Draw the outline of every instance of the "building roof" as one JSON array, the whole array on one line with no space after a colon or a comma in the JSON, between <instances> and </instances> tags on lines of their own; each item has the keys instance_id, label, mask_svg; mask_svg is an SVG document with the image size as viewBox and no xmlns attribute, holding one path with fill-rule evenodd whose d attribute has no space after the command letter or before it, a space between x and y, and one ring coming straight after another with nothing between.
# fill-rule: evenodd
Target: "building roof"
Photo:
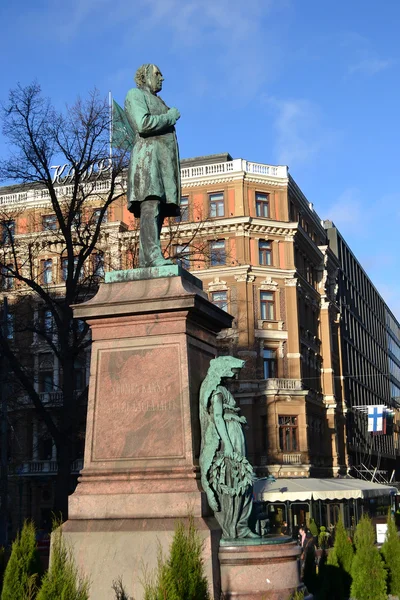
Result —
<instances>
[{"instance_id":1,"label":"building roof","mask_svg":"<svg viewBox=\"0 0 400 600\"><path fill-rule=\"evenodd\" d=\"M263 478L256 481L254 485L254 495L256 501L282 502L289 501L331 500L359 499L372 498L397 494L396 487L380 484L358 479L348 478L328 478L324 479L312 478L280 478L274 481L267 478Z\"/></svg>"}]
</instances>

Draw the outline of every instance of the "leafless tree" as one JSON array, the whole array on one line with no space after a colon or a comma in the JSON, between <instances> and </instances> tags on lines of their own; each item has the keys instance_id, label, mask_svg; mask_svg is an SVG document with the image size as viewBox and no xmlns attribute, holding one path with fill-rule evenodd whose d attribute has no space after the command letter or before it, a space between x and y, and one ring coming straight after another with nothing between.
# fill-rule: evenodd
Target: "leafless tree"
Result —
<instances>
[{"instance_id":1,"label":"leafless tree","mask_svg":"<svg viewBox=\"0 0 400 600\"><path fill-rule=\"evenodd\" d=\"M16 378L33 405L39 419L45 426L57 449L57 471L54 510L67 518L71 467L86 398L85 392L76 388L75 365L90 342L87 325L74 320L72 306L94 295L103 270L102 249L103 223L110 205L124 194L122 173L126 166L126 158L123 152L109 156L109 108L96 91L60 113L43 96L39 85L35 83L26 87L18 86L10 92L8 101L2 112L3 132L9 143L9 155L0 161L0 181L20 184L20 192L36 196L48 205L52 218L46 223L33 202L25 232L15 229L15 223L22 222L21 210L3 208L0 214L0 226L3 242L0 249L0 267L3 290L14 299L17 328L26 341L32 334L53 355L57 357L62 375L59 384L61 401L57 409L45 402L36 385L33 364L26 347L16 344L1 332L0 346ZM56 286L48 271L45 255L57 257L63 285ZM94 213L93 206L99 207Z\"/></svg>"}]
</instances>

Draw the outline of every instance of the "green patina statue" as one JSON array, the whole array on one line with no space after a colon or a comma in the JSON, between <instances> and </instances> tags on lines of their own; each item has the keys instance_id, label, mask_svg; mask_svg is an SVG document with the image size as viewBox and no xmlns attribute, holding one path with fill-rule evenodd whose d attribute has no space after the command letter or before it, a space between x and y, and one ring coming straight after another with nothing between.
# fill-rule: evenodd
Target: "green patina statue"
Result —
<instances>
[{"instance_id":1,"label":"green patina statue","mask_svg":"<svg viewBox=\"0 0 400 600\"><path fill-rule=\"evenodd\" d=\"M248 523L252 507L253 469L246 457L245 439L243 429L246 419L240 415L233 396L223 384L225 380L234 377L244 365L244 361L230 356L223 356L211 360L209 369L200 389L201 450L200 455L201 482L209 503L222 530L224 539L253 538L259 537L250 530Z\"/></svg>"},{"instance_id":2,"label":"green patina statue","mask_svg":"<svg viewBox=\"0 0 400 600\"><path fill-rule=\"evenodd\" d=\"M180 215L180 197L181 191L179 153L174 125L181 116L177 108L169 108L157 94L162 88L163 77L158 67L152 64L145 64L138 69L135 76L137 87L129 90L126 97L124 111L114 100L113 107L113 133L112 146L131 150L131 155L128 176L128 208L135 216L140 218L140 240L139 267L158 267L174 263L163 257L160 244L160 235L164 217Z\"/></svg>"}]
</instances>

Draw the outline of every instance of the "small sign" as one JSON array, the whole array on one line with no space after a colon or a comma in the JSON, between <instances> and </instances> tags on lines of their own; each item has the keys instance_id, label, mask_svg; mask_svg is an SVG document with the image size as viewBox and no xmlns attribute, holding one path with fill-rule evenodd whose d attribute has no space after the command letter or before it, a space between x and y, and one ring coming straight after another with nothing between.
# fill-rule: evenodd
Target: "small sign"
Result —
<instances>
[{"instance_id":1,"label":"small sign","mask_svg":"<svg viewBox=\"0 0 400 600\"><path fill-rule=\"evenodd\" d=\"M377 543L382 545L385 541L387 532L387 524L376 524L376 533Z\"/></svg>"}]
</instances>

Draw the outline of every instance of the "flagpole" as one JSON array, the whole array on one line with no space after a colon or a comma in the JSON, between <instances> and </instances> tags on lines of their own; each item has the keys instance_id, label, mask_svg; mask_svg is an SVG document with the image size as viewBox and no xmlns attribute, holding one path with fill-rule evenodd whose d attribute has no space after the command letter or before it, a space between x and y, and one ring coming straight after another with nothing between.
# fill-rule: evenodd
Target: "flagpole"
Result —
<instances>
[{"instance_id":1,"label":"flagpole","mask_svg":"<svg viewBox=\"0 0 400 600\"><path fill-rule=\"evenodd\" d=\"M109 156L111 163L112 161L112 138L113 120L112 99L112 94L110 90L109 92L109 120L110 124L109 131Z\"/></svg>"}]
</instances>

